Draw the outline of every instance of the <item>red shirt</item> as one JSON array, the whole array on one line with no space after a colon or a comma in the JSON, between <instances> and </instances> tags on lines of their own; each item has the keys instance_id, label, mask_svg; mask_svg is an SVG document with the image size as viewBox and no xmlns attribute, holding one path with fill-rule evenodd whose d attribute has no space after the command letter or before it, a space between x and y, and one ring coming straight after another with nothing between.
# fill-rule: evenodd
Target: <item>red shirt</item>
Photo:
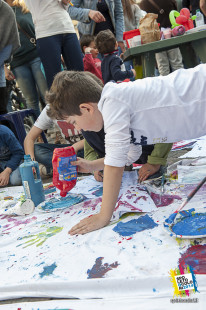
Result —
<instances>
[{"instance_id":1,"label":"red shirt","mask_svg":"<svg viewBox=\"0 0 206 310\"><path fill-rule=\"evenodd\" d=\"M84 67L84 71L88 71L92 73L98 77L98 78L102 80L103 83L101 68L101 60L97 58L93 58L91 53L86 53L83 59Z\"/></svg>"}]
</instances>

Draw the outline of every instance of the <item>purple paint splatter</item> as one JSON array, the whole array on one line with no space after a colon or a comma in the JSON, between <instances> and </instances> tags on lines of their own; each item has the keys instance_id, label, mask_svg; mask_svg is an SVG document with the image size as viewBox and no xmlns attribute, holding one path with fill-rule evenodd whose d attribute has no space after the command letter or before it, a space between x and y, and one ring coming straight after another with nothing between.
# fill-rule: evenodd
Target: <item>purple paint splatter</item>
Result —
<instances>
[{"instance_id":1,"label":"purple paint splatter","mask_svg":"<svg viewBox=\"0 0 206 310\"><path fill-rule=\"evenodd\" d=\"M117 261L111 264L106 263L102 264L102 261L104 257L100 257L96 259L95 263L92 268L87 270L88 277L87 277L88 279L97 278L103 278L107 272L113 269L118 267L119 263Z\"/></svg>"}]
</instances>

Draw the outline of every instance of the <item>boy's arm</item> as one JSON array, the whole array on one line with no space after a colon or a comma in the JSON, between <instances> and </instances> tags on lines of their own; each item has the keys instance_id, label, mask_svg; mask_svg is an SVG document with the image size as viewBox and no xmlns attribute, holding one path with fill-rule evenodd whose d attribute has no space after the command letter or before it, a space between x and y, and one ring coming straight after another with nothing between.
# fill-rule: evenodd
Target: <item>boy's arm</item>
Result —
<instances>
[{"instance_id":1,"label":"boy's arm","mask_svg":"<svg viewBox=\"0 0 206 310\"><path fill-rule=\"evenodd\" d=\"M118 81L122 81L128 78L130 78L134 77L134 74L132 70L121 71L122 60L118 57L115 57L110 63L110 72L112 73L112 77L116 82Z\"/></svg>"},{"instance_id":2,"label":"boy's arm","mask_svg":"<svg viewBox=\"0 0 206 310\"><path fill-rule=\"evenodd\" d=\"M24 147L25 153L26 155L30 155L32 160L35 160L34 151L34 145L35 141L37 138L42 132L43 131L39 128L35 126L33 126L27 135L24 141Z\"/></svg>"},{"instance_id":3,"label":"boy's arm","mask_svg":"<svg viewBox=\"0 0 206 310\"><path fill-rule=\"evenodd\" d=\"M84 143L85 139L83 139L73 144L72 146L74 149L76 153L76 155L78 151L83 149L84 147Z\"/></svg>"},{"instance_id":4,"label":"boy's arm","mask_svg":"<svg viewBox=\"0 0 206 310\"><path fill-rule=\"evenodd\" d=\"M6 167L11 169L10 173L15 170L16 170L24 156L24 152L22 147L17 139L12 132L8 132L8 133L3 135L2 138L2 140L4 143L9 149L11 156L9 160L7 162Z\"/></svg>"},{"instance_id":5,"label":"boy's arm","mask_svg":"<svg viewBox=\"0 0 206 310\"><path fill-rule=\"evenodd\" d=\"M161 165L165 166L166 164L168 155L171 149L173 144L171 143L158 143L154 145L154 149L151 154L152 155L148 156L147 164L145 164L140 168L139 173L139 182L145 181L148 177L152 175L158 171Z\"/></svg>"},{"instance_id":6,"label":"boy's arm","mask_svg":"<svg viewBox=\"0 0 206 310\"><path fill-rule=\"evenodd\" d=\"M69 231L69 234L73 235L78 234L84 234L101 228L107 225L109 222L113 213L117 200L120 188L124 167L117 167L109 166L105 165L104 174L103 189L104 187L103 193L102 204L101 208L100 213L86 218L82 220Z\"/></svg>"}]
</instances>

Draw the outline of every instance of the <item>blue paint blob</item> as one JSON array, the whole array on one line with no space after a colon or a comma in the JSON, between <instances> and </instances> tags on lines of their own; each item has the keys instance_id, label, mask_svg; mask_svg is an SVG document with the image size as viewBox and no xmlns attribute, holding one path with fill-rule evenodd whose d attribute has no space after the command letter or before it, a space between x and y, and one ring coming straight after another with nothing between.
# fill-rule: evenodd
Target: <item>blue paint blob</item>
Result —
<instances>
[{"instance_id":1,"label":"blue paint blob","mask_svg":"<svg viewBox=\"0 0 206 310\"><path fill-rule=\"evenodd\" d=\"M166 223L171 224L173 223L175 218L177 214L178 213L174 213L170 215L168 219L165 220Z\"/></svg>"},{"instance_id":2,"label":"blue paint blob","mask_svg":"<svg viewBox=\"0 0 206 310\"><path fill-rule=\"evenodd\" d=\"M134 219L130 221L123 223L124 222L120 222L112 229L120 235L123 236L129 236L135 234L136 232L140 232L145 230L154 228L154 227L158 226L153 220L152 218L151 218L148 215L142 216L137 219Z\"/></svg>"},{"instance_id":3,"label":"blue paint blob","mask_svg":"<svg viewBox=\"0 0 206 310\"><path fill-rule=\"evenodd\" d=\"M53 263L53 264L49 266L43 267L43 271L40 273L39 274L42 279L44 276L48 276L51 275L57 266L56 263Z\"/></svg>"},{"instance_id":4,"label":"blue paint blob","mask_svg":"<svg viewBox=\"0 0 206 310\"><path fill-rule=\"evenodd\" d=\"M57 210L66 208L79 203L85 200L85 196L81 195L72 194L68 194L66 197L56 198L55 197L50 199L47 201L41 204L40 208L45 211L55 211Z\"/></svg>"},{"instance_id":5,"label":"blue paint blob","mask_svg":"<svg viewBox=\"0 0 206 310\"><path fill-rule=\"evenodd\" d=\"M185 211L183 217L178 219L176 223L172 226L172 230L176 235L189 236L196 235L194 236L202 235L206 235L206 213L196 213L192 211L195 209L190 209L192 210Z\"/></svg>"},{"instance_id":6,"label":"blue paint blob","mask_svg":"<svg viewBox=\"0 0 206 310\"><path fill-rule=\"evenodd\" d=\"M156 292L156 290L157 289L153 288L153 292Z\"/></svg>"},{"instance_id":7,"label":"blue paint blob","mask_svg":"<svg viewBox=\"0 0 206 310\"><path fill-rule=\"evenodd\" d=\"M102 187L97 190L91 193L97 197L101 197L103 194L103 187Z\"/></svg>"}]
</instances>

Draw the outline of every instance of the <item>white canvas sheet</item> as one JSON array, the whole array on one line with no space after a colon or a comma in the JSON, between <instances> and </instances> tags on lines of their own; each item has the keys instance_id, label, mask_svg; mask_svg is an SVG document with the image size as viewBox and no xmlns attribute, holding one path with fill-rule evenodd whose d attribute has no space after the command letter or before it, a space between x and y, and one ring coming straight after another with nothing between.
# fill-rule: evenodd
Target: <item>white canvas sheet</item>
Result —
<instances>
[{"instance_id":1,"label":"white canvas sheet","mask_svg":"<svg viewBox=\"0 0 206 310\"><path fill-rule=\"evenodd\" d=\"M187 240L179 242L164 231L162 225L164 221L177 207L182 200L176 199L148 213L132 213L124 215L119 221L118 216L113 218L113 222L104 228L82 236L68 236L69 229L85 216L97 212L102 196L97 196L91 202L86 201L65 209L45 213L37 209L30 216L22 217L16 217L0 216L0 230L1 234L0 243L0 300L29 296L36 297L79 298L117 298L121 297L134 298L153 298L157 292L159 298L173 298L173 289L169 275L169 271L178 267L181 258L194 245ZM200 294L204 295L206 291L205 265L201 265L200 272L204 274L197 279ZM200 246L204 250L206 239L198 241ZM202 198L197 202L203 206L206 197L202 194ZM196 200L187 207L197 206ZM17 197L21 195L19 189L15 189ZM6 194L13 195L10 187ZM196 264L196 258L194 254L193 263ZM128 193L122 196L125 202L125 196L132 193ZM130 173L126 177L130 180Z\"/></svg>"}]
</instances>

